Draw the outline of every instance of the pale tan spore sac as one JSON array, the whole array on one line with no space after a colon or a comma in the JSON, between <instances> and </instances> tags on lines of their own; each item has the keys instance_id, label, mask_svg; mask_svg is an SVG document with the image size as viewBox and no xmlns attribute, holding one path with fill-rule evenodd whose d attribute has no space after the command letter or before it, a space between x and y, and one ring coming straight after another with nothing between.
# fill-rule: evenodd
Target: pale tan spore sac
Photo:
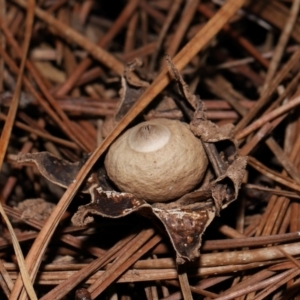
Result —
<instances>
[{"instance_id":1,"label":"pale tan spore sac","mask_svg":"<svg viewBox=\"0 0 300 300\"><path fill-rule=\"evenodd\" d=\"M156 119L145 122L143 122L128 130L118 139L111 146L105 159L105 167L110 178L122 192L126 192L134 194L138 198L143 199L149 202L163 202L178 198L190 191L201 182L207 168L208 160L200 140L194 136L190 130L188 125L179 121L164 119Z\"/></svg>"}]
</instances>

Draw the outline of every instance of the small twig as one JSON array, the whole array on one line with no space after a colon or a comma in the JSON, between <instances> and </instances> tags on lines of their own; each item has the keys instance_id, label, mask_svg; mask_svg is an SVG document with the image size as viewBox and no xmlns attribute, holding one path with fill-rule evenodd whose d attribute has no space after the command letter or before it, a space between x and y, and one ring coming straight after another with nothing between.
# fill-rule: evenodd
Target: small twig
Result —
<instances>
[{"instance_id":1,"label":"small twig","mask_svg":"<svg viewBox=\"0 0 300 300\"><path fill-rule=\"evenodd\" d=\"M128 2L128 3L107 33L99 40L97 46L92 43L87 39L80 35L69 27L62 29L61 26L62 23L56 20L41 10L40 12L36 11L37 16L38 16L49 25L53 25L59 30L70 30L69 36L73 41L79 44L82 48L86 49L89 53L116 72L117 74L122 75L124 69L124 65L120 62L113 56L103 50L113 39L119 32L123 27L128 19L132 14L136 8L138 4L138 0L132 0ZM67 94L88 67L92 64L92 60L90 58L86 58L81 61L73 71L71 75L59 89L56 93L57 96L61 96Z\"/></svg>"},{"instance_id":2,"label":"small twig","mask_svg":"<svg viewBox=\"0 0 300 300\"><path fill-rule=\"evenodd\" d=\"M172 5L166 18L164 21L163 26L159 34L155 48L155 50L153 54L152 55L149 67L149 72L153 72L155 68L155 65L157 62L158 55L163 42L168 30L172 23L181 4L182 0L176 0L174 1L173 1Z\"/></svg>"},{"instance_id":3,"label":"small twig","mask_svg":"<svg viewBox=\"0 0 300 300\"><path fill-rule=\"evenodd\" d=\"M300 96L298 96L280 107L266 114L254 122L243 130L237 133L236 136L237 139L241 139L245 137L255 130L259 128L266 123L285 113L294 108L300 104Z\"/></svg>"},{"instance_id":4,"label":"small twig","mask_svg":"<svg viewBox=\"0 0 300 300\"><path fill-rule=\"evenodd\" d=\"M161 237L157 235L150 239L150 238L154 233L153 229L149 229L141 232L134 241L130 248L124 254L114 261L114 263L108 268L106 273L93 283L88 289L91 293L93 298L95 298L107 287L124 272L135 262L143 255L158 243L161 239ZM142 244L147 243L144 245Z\"/></svg>"},{"instance_id":5,"label":"small twig","mask_svg":"<svg viewBox=\"0 0 300 300\"><path fill-rule=\"evenodd\" d=\"M298 49L291 57L289 60L279 72L270 84L270 86L266 92L262 94L260 98L256 101L255 105L252 108L247 115L244 116L242 120L238 123L235 129L237 133L245 127L249 122L255 118L257 114L262 108L265 105L270 101L270 97L277 88L281 82L287 75L290 71L299 62L300 56L300 49Z\"/></svg>"},{"instance_id":6,"label":"small twig","mask_svg":"<svg viewBox=\"0 0 300 300\"><path fill-rule=\"evenodd\" d=\"M298 184L289 179L284 177L280 174L268 168L261 163L259 161L252 157L249 157L248 164L250 165L258 171L269 178L279 183L297 191L300 191L300 188Z\"/></svg>"},{"instance_id":7,"label":"small twig","mask_svg":"<svg viewBox=\"0 0 300 300\"><path fill-rule=\"evenodd\" d=\"M225 296L218 297L218 300L226 300L235 299L239 296L245 295L253 291L256 291L261 289L281 280L282 279L288 278L289 276L292 278L296 277L300 272L299 270L292 269L277 275L276 275L268 279L264 280L260 282L233 292Z\"/></svg>"},{"instance_id":8,"label":"small twig","mask_svg":"<svg viewBox=\"0 0 300 300\"><path fill-rule=\"evenodd\" d=\"M185 267L184 265L180 267L178 271L179 272L178 277L181 289L181 292L184 300L192 300L193 298L191 291L191 289L189 283L187 274L185 268L186 270L186 265Z\"/></svg>"},{"instance_id":9,"label":"small twig","mask_svg":"<svg viewBox=\"0 0 300 300\"><path fill-rule=\"evenodd\" d=\"M170 42L166 50L166 54L167 53L172 57L175 55L186 31L188 26L192 20L193 17L196 12L196 10L198 5L198 1L190 0L186 1L185 2L185 6L181 15L181 19L178 22L177 30L176 31L174 36Z\"/></svg>"},{"instance_id":10,"label":"small twig","mask_svg":"<svg viewBox=\"0 0 300 300\"><path fill-rule=\"evenodd\" d=\"M10 276L9 275L8 271L6 269L2 260L0 260L0 274L1 272L0 279L0 284L8 299L10 294L10 293L13 288L13 284L14 284Z\"/></svg>"},{"instance_id":11,"label":"small twig","mask_svg":"<svg viewBox=\"0 0 300 300\"><path fill-rule=\"evenodd\" d=\"M4 91L3 90L4 74L4 61L2 57L0 57L0 92ZM0 0L0 19L5 19L6 15L6 1L4 0ZM0 48L5 49L6 47L6 43L4 34L1 31L0 34Z\"/></svg>"},{"instance_id":12,"label":"small twig","mask_svg":"<svg viewBox=\"0 0 300 300\"><path fill-rule=\"evenodd\" d=\"M125 239L121 240L110 249L110 251L107 251L106 254L93 261L92 263L84 267L79 271L71 276L66 280L62 284L58 285L47 294L42 297L41 300L51 300L57 298L61 298L74 288L78 284L92 274L99 268L105 264L107 264L111 259L115 258L117 254L123 250L124 248L127 249L126 245L128 245L134 238L133 234Z\"/></svg>"},{"instance_id":13,"label":"small twig","mask_svg":"<svg viewBox=\"0 0 300 300\"><path fill-rule=\"evenodd\" d=\"M272 79L278 67L278 65L280 61L283 54L283 52L289 39L295 23L296 22L300 6L300 0L294 0L291 7L290 14L287 19L285 26L281 33L280 37L271 60L269 68L266 76L264 85L262 89L262 93L267 90Z\"/></svg>"}]
</instances>

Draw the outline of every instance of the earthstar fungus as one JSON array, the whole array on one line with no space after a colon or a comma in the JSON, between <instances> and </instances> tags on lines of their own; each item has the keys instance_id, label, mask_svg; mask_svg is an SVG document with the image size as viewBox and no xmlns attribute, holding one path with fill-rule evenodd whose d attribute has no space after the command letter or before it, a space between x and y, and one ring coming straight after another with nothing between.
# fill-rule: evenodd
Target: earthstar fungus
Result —
<instances>
[{"instance_id":1,"label":"earthstar fungus","mask_svg":"<svg viewBox=\"0 0 300 300\"><path fill-rule=\"evenodd\" d=\"M105 158L105 168L109 177L117 186L121 191L134 194L137 198L144 199L150 203L155 202L164 202L181 197L199 184L204 176L208 163L207 157L203 148L201 141L192 134L187 124L176 120L160 119L155 119L145 122L143 122L129 129L118 139L112 144Z\"/></svg>"},{"instance_id":2,"label":"earthstar fungus","mask_svg":"<svg viewBox=\"0 0 300 300\"><path fill-rule=\"evenodd\" d=\"M236 141L233 138L233 125L218 126L207 119L202 101L196 96L191 94L187 85L168 56L167 61L170 71L178 83L182 94L195 112L189 125L178 121L163 119L156 119L140 123L127 131L112 144L105 159L105 167L98 167L92 170L81 191L90 193L92 200L90 204L80 206L72 219L73 225L85 225L93 221L93 215L98 215L109 218L119 218L134 212L140 212L144 215L158 218L165 229L176 252L178 264L192 260L200 255L201 238L206 228L220 211L236 199L245 173L247 158L239 155ZM22 163L29 162L35 163L42 175L51 181L61 186L66 187L72 182L86 159L76 163L71 163L57 158L46 152L40 153L20 154L18 161ZM145 89L147 85L144 81L134 81L129 76L134 67L134 62L127 67L122 80L123 86L121 104L113 119L109 120L110 124L117 122L129 109ZM108 177L119 190L115 191L111 186Z\"/></svg>"}]
</instances>

